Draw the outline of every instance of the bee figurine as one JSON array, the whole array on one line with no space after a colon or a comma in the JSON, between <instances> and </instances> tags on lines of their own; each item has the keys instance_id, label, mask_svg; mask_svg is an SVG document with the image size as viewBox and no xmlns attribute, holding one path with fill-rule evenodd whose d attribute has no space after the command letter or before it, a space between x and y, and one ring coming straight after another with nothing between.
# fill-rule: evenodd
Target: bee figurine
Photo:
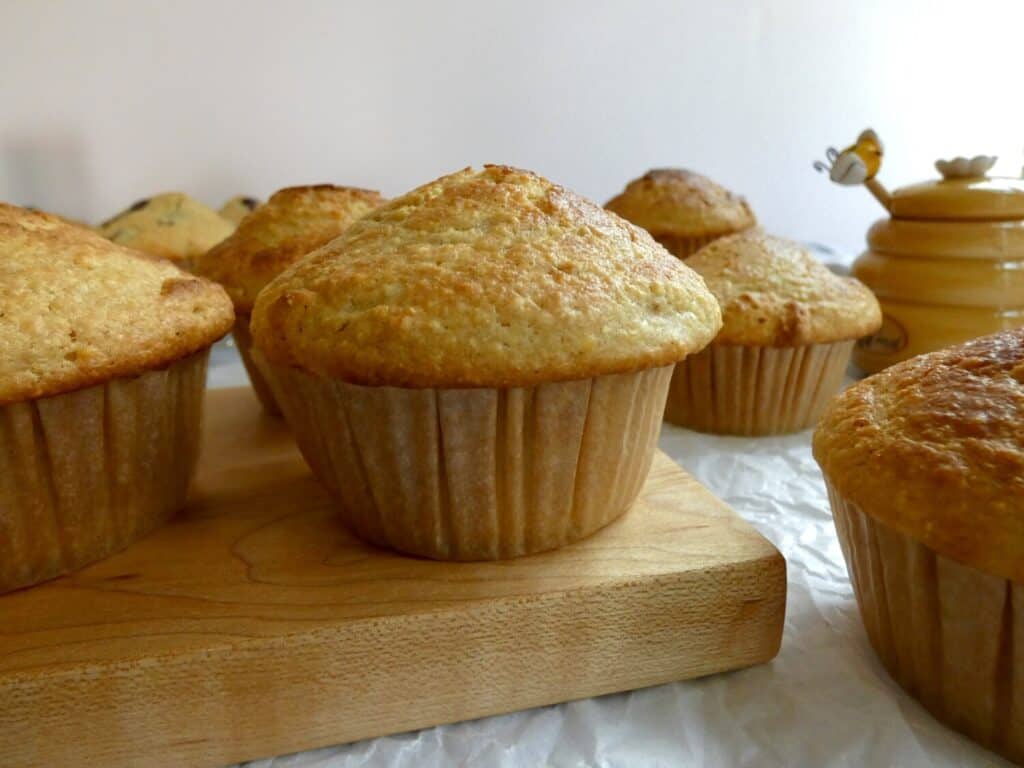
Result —
<instances>
[{"instance_id":1,"label":"bee figurine","mask_svg":"<svg viewBox=\"0 0 1024 768\"><path fill-rule=\"evenodd\" d=\"M881 140L873 130L867 129L860 133L855 143L839 152L833 147L829 147L826 151L827 162L816 161L813 167L820 172L828 172L830 180L840 185L849 186L864 184L887 210L889 206L890 195L875 178L881 167L884 151Z\"/></svg>"}]
</instances>

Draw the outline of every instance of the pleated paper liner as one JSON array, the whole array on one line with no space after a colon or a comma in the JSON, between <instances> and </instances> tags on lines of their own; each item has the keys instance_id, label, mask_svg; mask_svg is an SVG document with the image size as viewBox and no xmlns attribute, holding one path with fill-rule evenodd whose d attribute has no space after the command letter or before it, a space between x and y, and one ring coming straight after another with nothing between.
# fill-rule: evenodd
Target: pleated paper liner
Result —
<instances>
[{"instance_id":1,"label":"pleated paper liner","mask_svg":"<svg viewBox=\"0 0 1024 768\"><path fill-rule=\"evenodd\" d=\"M684 236L658 233L654 238L671 253L681 259L685 259L691 256L706 245L723 236L722 233L712 235L694 236Z\"/></svg>"},{"instance_id":2,"label":"pleated paper liner","mask_svg":"<svg viewBox=\"0 0 1024 768\"><path fill-rule=\"evenodd\" d=\"M436 559L463 560L503 559L557 548L587 536L622 515L634 501L648 473L656 443L672 366L628 374L510 389L408 389L360 386L319 378L293 368L270 366L265 370L305 458L336 499L345 523L360 537L384 547Z\"/></svg>"},{"instance_id":3,"label":"pleated paper liner","mask_svg":"<svg viewBox=\"0 0 1024 768\"><path fill-rule=\"evenodd\" d=\"M827 483L835 524L869 640L891 676L937 718L989 748L1024 764L1024 586L947 559L919 542L880 523L840 495L832 485Z\"/></svg>"},{"instance_id":4,"label":"pleated paper liner","mask_svg":"<svg viewBox=\"0 0 1024 768\"><path fill-rule=\"evenodd\" d=\"M854 342L854 341L784 348L712 345L680 362L676 367L670 387L665 418L672 423L702 432L754 436L796 432L813 426L819 419L829 401L841 386Z\"/></svg>"},{"instance_id":5,"label":"pleated paper liner","mask_svg":"<svg viewBox=\"0 0 1024 768\"><path fill-rule=\"evenodd\" d=\"M236 318L232 333L237 348L253 388L264 410L270 415L280 417L281 411L267 382L261 370L254 362L252 356L252 339L250 331L250 316L245 314L236 314Z\"/></svg>"},{"instance_id":6,"label":"pleated paper liner","mask_svg":"<svg viewBox=\"0 0 1024 768\"><path fill-rule=\"evenodd\" d=\"M70 572L118 551L161 524L185 503L188 483L197 461L208 349L161 369L56 396L0 406L0 593L26 586Z\"/></svg>"}]
</instances>

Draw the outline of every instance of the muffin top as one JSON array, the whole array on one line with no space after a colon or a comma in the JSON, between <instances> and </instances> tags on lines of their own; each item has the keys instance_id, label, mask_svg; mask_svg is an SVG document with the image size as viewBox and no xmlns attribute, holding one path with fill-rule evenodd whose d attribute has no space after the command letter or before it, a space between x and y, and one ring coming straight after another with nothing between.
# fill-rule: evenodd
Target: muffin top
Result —
<instances>
[{"instance_id":1,"label":"muffin top","mask_svg":"<svg viewBox=\"0 0 1024 768\"><path fill-rule=\"evenodd\" d=\"M808 250L793 242L768 235L757 229L714 240L687 260L687 265L702 275L721 306L723 315L723 329L715 340L716 344L784 347L856 339L878 330L882 321L879 304L870 290L856 279L838 276L817 260Z\"/></svg>"},{"instance_id":2,"label":"muffin top","mask_svg":"<svg viewBox=\"0 0 1024 768\"><path fill-rule=\"evenodd\" d=\"M384 200L377 191L327 185L285 188L275 193L270 199L242 221L234 233L196 261L195 271L220 283L226 288L239 313L249 313L260 290L289 265L340 234L354 221L380 205Z\"/></svg>"},{"instance_id":3,"label":"muffin top","mask_svg":"<svg viewBox=\"0 0 1024 768\"><path fill-rule=\"evenodd\" d=\"M181 271L170 262L123 248L84 228L70 225L55 217L0 203L0 405L67 392L167 365L211 344L230 328L233 318L230 301L219 286Z\"/></svg>"},{"instance_id":4,"label":"muffin top","mask_svg":"<svg viewBox=\"0 0 1024 768\"><path fill-rule=\"evenodd\" d=\"M629 183L623 192L608 202L604 207L656 235L703 236L723 235L746 229L756 225L756 219L745 199L731 192L704 176L685 169L654 169Z\"/></svg>"},{"instance_id":5,"label":"muffin top","mask_svg":"<svg viewBox=\"0 0 1024 768\"><path fill-rule=\"evenodd\" d=\"M228 200L218 211L219 215L237 226L243 218L253 211L260 203L259 199L248 196L237 196Z\"/></svg>"},{"instance_id":6,"label":"muffin top","mask_svg":"<svg viewBox=\"0 0 1024 768\"><path fill-rule=\"evenodd\" d=\"M649 234L587 200L529 172L501 166L486 166L483 170L467 169L438 179L380 207L276 278L258 297L252 322L255 343L272 362L297 366L308 372L360 384L411 387L505 387L584 378L670 364L707 345L721 325L719 307L699 276L656 244Z\"/></svg>"},{"instance_id":7,"label":"muffin top","mask_svg":"<svg viewBox=\"0 0 1024 768\"><path fill-rule=\"evenodd\" d=\"M154 255L169 259L184 266L189 265L194 258L225 238L233 231L234 225L222 217L215 211L181 193L173 192L138 201L129 208L100 226L101 234L113 242Z\"/></svg>"},{"instance_id":8,"label":"muffin top","mask_svg":"<svg viewBox=\"0 0 1024 768\"><path fill-rule=\"evenodd\" d=\"M814 434L814 456L841 495L884 524L919 541L948 558L1018 582L1024 582L1024 329L1015 329L907 360L850 387L832 403Z\"/></svg>"}]
</instances>

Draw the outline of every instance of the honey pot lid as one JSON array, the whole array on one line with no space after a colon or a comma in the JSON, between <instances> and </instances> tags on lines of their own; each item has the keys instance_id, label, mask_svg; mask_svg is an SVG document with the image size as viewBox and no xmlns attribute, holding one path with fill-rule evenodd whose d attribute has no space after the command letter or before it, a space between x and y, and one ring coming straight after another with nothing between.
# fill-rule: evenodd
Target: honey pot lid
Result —
<instances>
[{"instance_id":1,"label":"honey pot lid","mask_svg":"<svg viewBox=\"0 0 1024 768\"><path fill-rule=\"evenodd\" d=\"M938 160L935 164L943 178L898 188L891 193L888 209L894 218L909 219L978 220L1011 220L1024 219L1024 179L986 176L987 171L995 164L996 157L980 155L970 158L958 157L951 160Z\"/></svg>"}]
</instances>

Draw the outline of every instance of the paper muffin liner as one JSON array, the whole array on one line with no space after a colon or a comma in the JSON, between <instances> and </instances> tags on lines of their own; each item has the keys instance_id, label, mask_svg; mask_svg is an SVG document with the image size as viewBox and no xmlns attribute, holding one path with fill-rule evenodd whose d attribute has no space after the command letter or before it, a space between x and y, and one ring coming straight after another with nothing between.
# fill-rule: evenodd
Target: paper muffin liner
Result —
<instances>
[{"instance_id":1,"label":"paper muffin liner","mask_svg":"<svg viewBox=\"0 0 1024 768\"><path fill-rule=\"evenodd\" d=\"M252 339L250 331L250 315L237 314L232 334L244 366L246 370L253 388L266 413L279 418L282 415L271 388L267 382L263 373L253 360L252 355Z\"/></svg>"},{"instance_id":2,"label":"paper muffin liner","mask_svg":"<svg viewBox=\"0 0 1024 768\"><path fill-rule=\"evenodd\" d=\"M587 536L622 515L632 504L646 479L652 460L672 367L523 388L411 389L359 386L316 377L299 370L265 363L277 398L306 460L337 501L344 522L356 535L375 544L416 555L445 560L481 560L504 559L557 548Z\"/></svg>"},{"instance_id":3,"label":"paper muffin liner","mask_svg":"<svg viewBox=\"0 0 1024 768\"><path fill-rule=\"evenodd\" d=\"M789 433L809 428L818 421L827 404L842 384L854 341L785 348L719 345L714 343L699 353L688 357L676 366L667 400L665 418L672 423L702 432L753 436Z\"/></svg>"},{"instance_id":4,"label":"paper muffin liner","mask_svg":"<svg viewBox=\"0 0 1024 768\"><path fill-rule=\"evenodd\" d=\"M0 406L0 592L28 586L69 572L117 552L158 526L185 503L188 484L197 460L208 349L161 369L64 394Z\"/></svg>"},{"instance_id":5,"label":"paper muffin liner","mask_svg":"<svg viewBox=\"0 0 1024 768\"><path fill-rule=\"evenodd\" d=\"M989 748L1024 764L1024 586L947 559L923 544L880 523L844 497L826 480L835 523L869 641L893 678L937 718Z\"/></svg>"},{"instance_id":6,"label":"paper muffin liner","mask_svg":"<svg viewBox=\"0 0 1024 768\"><path fill-rule=\"evenodd\" d=\"M654 236L657 241L671 253L677 257L684 260L694 254L706 245L720 238L724 235L720 233L713 235L687 236L660 234Z\"/></svg>"}]
</instances>

